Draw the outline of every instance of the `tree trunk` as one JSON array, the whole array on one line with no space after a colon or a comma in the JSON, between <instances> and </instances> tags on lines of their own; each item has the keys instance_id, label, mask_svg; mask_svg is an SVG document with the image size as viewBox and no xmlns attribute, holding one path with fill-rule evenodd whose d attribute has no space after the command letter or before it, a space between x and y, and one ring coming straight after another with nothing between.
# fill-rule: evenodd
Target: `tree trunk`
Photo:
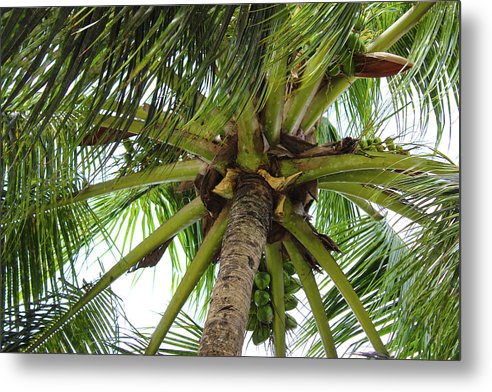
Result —
<instances>
[{"instance_id":1,"label":"tree trunk","mask_svg":"<svg viewBox=\"0 0 492 392\"><path fill-rule=\"evenodd\" d=\"M250 304L253 280L258 268L265 244L272 216L273 202L272 190L262 177L255 174L242 174L239 178L233 200L226 231L223 239L220 257L220 268L216 283L213 290L209 311L200 344L199 356L241 356Z\"/></svg>"}]
</instances>

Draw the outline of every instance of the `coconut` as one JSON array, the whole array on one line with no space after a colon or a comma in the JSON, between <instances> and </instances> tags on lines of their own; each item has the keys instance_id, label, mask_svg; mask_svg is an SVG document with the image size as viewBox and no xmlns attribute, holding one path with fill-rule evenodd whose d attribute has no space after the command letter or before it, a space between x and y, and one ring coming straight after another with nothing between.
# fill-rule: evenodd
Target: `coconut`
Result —
<instances>
[{"instance_id":1,"label":"coconut","mask_svg":"<svg viewBox=\"0 0 492 392\"><path fill-rule=\"evenodd\" d=\"M271 279L270 274L266 272L262 272L260 271L255 275L254 282L257 288L263 290L267 288L270 283Z\"/></svg>"},{"instance_id":2,"label":"coconut","mask_svg":"<svg viewBox=\"0 0 492 392\"><path fill-rule=\"evenodd\" d=\"M267 291L261 290L256 290L254 294L254 300L255 304L259 307L267 304L270 300L270 295Z\"/></svg>"},{"instance_id":3,"label":"coconut","mask_svg":"<svg viewBox=\"0 0 492 392\"><path fill-rule=\"evenodd\" d=\"M290 277L289 283L284 286L284 290L285 294L292 294L298 291L302 286L300 280L294 277Z\"/></svg>"},{"instance_id":4,"label":"coconut","mask_svg":"<svg viewBox=\"0 0 492 392\"><path fill-rule=\"evenodd\" d=\"M360 39L358 34L352 33L350 33L347 40L347 45L350 50L355 53L362 53L366 51L365 45L364 44Z\"/></svg>"},{"instance_id":5,"label":"coconut","mask_svg":"<svg viewBox=\"0 0 492 392\"><path fill-rule=\"evenodd\" d=\"M283 268L286 273L291 276L296 274L296 270L293 263L289 262L285 262L283 265Z\"/></svg>"},{"instance_id":6,"label":"coconut","mask_svg":"<svg viewBox=\"0 0 492 392\"><path fill-rule=\"evenodd\" d=\"M255 313L250 313L248 317L248 321L247 323L246 330L250 331L254 331L258 322L257 317Z\"/></svg>"},{"instance_id":7,"label":"coconut","mask_svg":"<svg viewBox=\"0 0 492 392\"><path fill-rule=\"evenodd\" d=\"M351 55L347 55L343 62L342 61L341 68L343 73L348 76L353 76L355 73L355 62L352 56Z\"/></svg>"},{"instance_id":8,"label":"coconut","mask_svg":"<svg viewBox=\"0 0 492 392\"><path fill-rule=\"evenodd\" d=\"M273 311L272 307L268 304L262 306L258 308L257 313L257 319L261 322L265 324L268 324L272 322L273 318Z\"/></svg>"},{"instance_id":9,"label":"coconut","mask_svg":"<svg viewBox=\"0 0 492 392\"><path fill-rule=\"evenodd\" d=\"M270 334L270 328L266 326L259 324L257 328L253 331L252 338L253 344L258 345L264 342L269 338Z\"/></svg>"},{"instance_id":10,"label":"coconut","mask_svg":"<svg viewBox=\"0 0 492 392\"><path fill-rule=\"evenodd\" d=\"M284 302L285 310L287 311L292 310L296 308L298 304L298 300L292 295L287 295L286 297L285 295Z\"/></svg>"},{"instance_id":11,"label":"coconut","mask_svg":"<svg viewBox=\"0 0 492 392\"><path fill-rule=\"evenodd\" d=\"M389 137L385 139L385 143L388 150L393 151L395 150L395 146L394 141L392 138Z\"/></svg>"},{"instance_id":12,"label":"coconut","mask_svg":"<svg viewBox=\"0 0 492 392\"><path fill-rule=\"evenodd\" d=\"M329 68L327 72L328 76L333 77L334 77L340 74L340 65L338 64L334 64L333 66Z\"/></svg>"},{"instance_id":13,"label":"coconut","mask_svg":"<svg viewBox=\"0 0 492 392\"><path fill-rule=\"evenodd\" d=\"M354 26L354 29L358 31L362 31L364 29L365 25L365 17L362 15L360 15L356 22Z\"/></svg>"},{"instance_id":14,"label":"coconut","mask_svg":"<svg viewBox=\"0 0 492 392\"><path fill-rule=\"evenodd\" d=\"M286 330L291 330L297 328L298 325L296 319L292 316L290 314L286 314L285 321Z\"/></svg>"}]
</instances>

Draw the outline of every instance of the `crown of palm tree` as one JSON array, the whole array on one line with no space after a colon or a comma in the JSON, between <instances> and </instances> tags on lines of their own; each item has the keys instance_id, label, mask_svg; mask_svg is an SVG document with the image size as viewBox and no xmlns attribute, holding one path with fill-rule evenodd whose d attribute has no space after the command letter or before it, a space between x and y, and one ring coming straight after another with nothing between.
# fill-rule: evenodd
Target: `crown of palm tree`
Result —
<instances>
[{"instance_id":1,"label":"crown of palm tree","mask_svg":"<svg viewBox=\"0 0 492 392\"><path fill-rule=\"evenodd\" d=\"M209 303L217 279L216 268L224 263L229 227L233 226L239 190L248 179L265 183L271 198L264 238L247 289L268 291L273 317L262 322L258 303L249 308L254 340L259 344L270 338L275 356L286 356L289 349L303 351L306 356L340 356L339 345L350 344L352 353L368 342L378 357L459 359L459 168L436 149L459 99L459 2L412 3L403 2L210 5L182 6L20 8L2 9L1 201L0 210L2 334L0 345L3 351L77 352L96 353L119 352L197 355L198 340L210 333L200 325L210 308ZM156 265L167 250L172 257L174 294L151 336L134 329L128 335L116 327L124 313L109 285L127 272ZM115 265L90 284L81 283L80 266L92 257L84 255L101 242L112 250L122 237L126 251ZM308 310L297 329L285 308L293 278L302 289L297 295ZM415 142L434 126L438 130L433 144L426 146ZM255 272L268 273L271 280L263 289L252 283ZM199 322L181 312L185 302L194 306ZM134 247L131 242L140 223L144 240ZM286 274L291 262L298 279ZM245 329L248 309L241 314Z\"/></svg>"}]
</instances>

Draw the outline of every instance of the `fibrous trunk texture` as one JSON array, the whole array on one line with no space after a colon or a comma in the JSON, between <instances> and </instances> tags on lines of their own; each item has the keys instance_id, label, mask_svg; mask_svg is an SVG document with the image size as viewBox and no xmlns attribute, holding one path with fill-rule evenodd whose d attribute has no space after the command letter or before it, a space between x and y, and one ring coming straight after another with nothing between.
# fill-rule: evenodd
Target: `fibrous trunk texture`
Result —
<instances>
[{"instance_id":1,"label":"fibrous trunk texture","mask_svg":"<svg viewBox=\"0 0 492 392\"><path fill-rule=\"evenodd\" d=\"M199 355L204 356L240 356L242 349L250 305L253 280L258 268L272 218L273 200L272 190L262 177L255 174L242 174L239 178L236 188L225 234L223 239L220 257L220 267L216 283L213 290L209 311L200 344Z\"/></svg>"}]
</instances>

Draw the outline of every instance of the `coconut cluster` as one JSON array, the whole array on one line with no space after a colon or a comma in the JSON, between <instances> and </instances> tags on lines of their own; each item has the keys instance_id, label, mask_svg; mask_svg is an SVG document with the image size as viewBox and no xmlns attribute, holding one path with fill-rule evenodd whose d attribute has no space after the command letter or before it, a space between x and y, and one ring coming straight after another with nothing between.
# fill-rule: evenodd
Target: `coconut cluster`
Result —
<instances>
[{"instance_id":1,"label":"coconut cluster","mask_svg":"<svg viewBox=\"0 0 492 392\"><path fill-rule=\"evenodd\" d=\"M404 149L401 145L395 143L393 138L389 137L382 141L380 137L371 138L361 139L359 142L359 149L363 151L376 151L380 152L389 151L396 153L405 155L409 155L409 151Z\"/></svg>"},{"instance_id":2,"label":"coconut cluster","mask_svg":"<svg viewBox=\"0 0 492 392\"><path fill-rule=\"evenodd\" d=\"M259 345L269 339L272 334L272 325L275 314L271 298L271 277L268 272L259 270L255 276L249 316L246 329L253 332L252 336L252 340L255 345ZM294 276L296 273L294 266L291 262L284 262L284 305L286 311L292 311L297 307L298 301L294 294L301 289L301 283L298 278ZM285 313L285 326L286 330L291 330L297 328L297 321L291 314Z\"/></svg>"}]
</instances>

